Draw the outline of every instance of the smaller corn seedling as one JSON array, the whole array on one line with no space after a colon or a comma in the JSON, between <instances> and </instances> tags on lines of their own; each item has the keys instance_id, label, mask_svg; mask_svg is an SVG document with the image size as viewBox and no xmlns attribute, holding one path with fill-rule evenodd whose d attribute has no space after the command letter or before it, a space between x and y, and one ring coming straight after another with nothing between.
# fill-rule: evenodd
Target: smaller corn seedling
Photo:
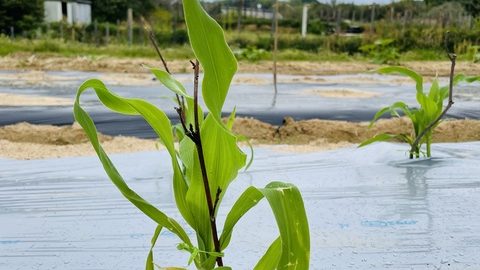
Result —
<instances>
[{"instance_id":1,"label":"smaller corn seedling","mask_svg":"<svg viewBox=\"0 0 480 270\"><path fill-rule=\"evenodd\" d=\"M431 157L431 152L432 136L433 132L447 112L453 104L453 87L462 81L471 83L475 81L480 80L480 76L474 76L470 77L462 74L454 75L456 60L455 54L449 54L451 64L450 81L448 86L440 86L437 78L434 79L428 93L424 93L423 78L421 75L410 69L398 66L388 67L377 69L380 74L399 74L410 77L416 83L416 99L419 106L416 108L411 108L405 103L400 101L379 110L375 115L370 124L371 127L383 114L389 113L395 117L400 117L399 111L410 120L414 131L410 134L395 134L383 133L366 140L359 145L360 148L375 142L393 140L398 140L410 144L410 151L409 155L411 159L420 157L420 153L424 153L427 157ZM448 98L448 104L444 107L444 100ZM426 151L420 151L425 143Z\"/></svg>"},{"instance_id":2,"label":"smaller corn seedling","mask_svg":"<svg viewBox=\"0 0 480 270\"><path fill-rule=\"evenodd\" d=\"M270 205L279 229L279 236L270 246L254 268L259 270L280 269L309 269L310 243L308 223L302 198L298 189L293 185L275 181L262 188L250 187L241 194L227 215L222 230L217 230L217 212L230 184L237 176L239 170L246 166L246 156L236 143L242 139L231 132L234 116L234 112L225 125L221 118L221 111L237 66L236 59L225 41L224 34L220 27L204 10L198 0L183 0L184 16L192 48L198 60L192 63L194 71L194 83L193 96L188 94L186 88L169 73L167 65L163 60L165 70L151 68L152 72L162 84L176 95L178 114L181 122L179 127L174 128L164 111L142 99L124 98L113 93L98 79L87 80L79 88L74 105L74 117L85 131L111 181L128 200L147 216L158 224L153 236L150 251L147 258L146 269L153 270L155 266L153 259L153 248L162 230L168 230L178 237L179 243L177 249L191 253L188 264L193 262L198 269L206 270L217 269L232 269L223 263L223 253L231 241L234 228L239 220L265 196ZM99 142L95 125L88 113L80 106L81 94L92 88L101 102L110 110L125 115L140 115L153 128L169 155L173 172L173 192L178 211L195 233L197 243L195 244L180 223L157 208L131 189L119 173ZM203 68L202 95L208 111L205 117L198 101L200 64ZM174 143L174 130L177 130L178 146Z\"/></svg>"}]
</instances>

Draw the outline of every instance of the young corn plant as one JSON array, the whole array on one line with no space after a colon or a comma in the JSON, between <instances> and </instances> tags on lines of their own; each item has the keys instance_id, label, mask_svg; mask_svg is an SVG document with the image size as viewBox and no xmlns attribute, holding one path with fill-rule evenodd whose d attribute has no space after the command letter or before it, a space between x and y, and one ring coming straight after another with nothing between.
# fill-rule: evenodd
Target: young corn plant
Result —
<instances>
[{"instance_id":1,"label":"young corn plant","mask_svg":"<svg viewBox=\"0 0 480 270\"><path fill-rule=\"evenodd\" d=\"M191 46L198 60L192 62L194 73L194 83L193 96L189 95L185 87L170 74L165 63L165 70L152 68L151 70L161 83L176 94L181 129L177 134L179 142L175 147L172 124L164 111L142 99L125 98L110 92L101 80L92 79L85 82L79 87L74 106L74 114L76 121L83 127L107 174L113 183L125 197L147 216L158 224L152 239L152 245L147 258L146 269L153 270L155 266L153 259L153 248L162 230L168 230L177 236L179 241L178 249L190 253L189 265L192 261L198 269L231 269L223 259L224 252L231 240L234 228L241 217L258 203L263 197L267 199L277 223L279 236L270 246L254 268L259 270L278 269L309 269L310 243L308 223L301 194L295 186L287 183L273 182L262 188L250 187L241 194L227 215L222 230L217 229L217 213L229 186L246 163L246 156L237 145L239 138L231 132L234 113L225 125L221 118L221 112L233 76L237 68L237 63L232 52L226 43L222 29L203 9L198 0L183 0L183 7ZM93 89L100 101L110 110L125 115L140 115L152 127L169 154L173 173L173 192L178 210L187 224L192 228L196 235L196 244L177 221L144 199L129 187L116 168L99 142L95 125L88 113L80 106L80 96L89 89ZM205 117L198 101L200 65L203 69L202 93L208 112Z\"/></svg>"},{"instance_id":2,"label":"young corn plant","mask_svg":"<svg viewBox=\"0 0 480 270\"><path fill-rule=\"evenodd\" d=\"M399 111L403 113L410 120L413 127L412 133L408 134L397 134L383 133L366 140L359 145L360 148L375 142L391 140L393 139L402 141L410 145L409 155L410 159L419 158L421 153L424 153L427 157L431 157L431 150L432 136L433 132L447 112L453 104L453 86L463 81L471 83L480 79L480 77L469 77L462 74L454 75L456 60L456 55L452 53L448 55L451 61L450 81L448 86L440 86L437 78L434 79L428 93L425 93L423 87L423 76L410 69L398 66L381 68L377 71L382 74L399 74L410 77L416 83L416 99L418 103L418 108L411 108L403 102L396 102L390 106L384 107L376 113L370 124L370 128L384 114L389 113L395 117L400 117ZM445 108L443 105L445 99L449 98ZM423 145L425 145L426 151L421 150Z\"/></svg>"}]
</instances>

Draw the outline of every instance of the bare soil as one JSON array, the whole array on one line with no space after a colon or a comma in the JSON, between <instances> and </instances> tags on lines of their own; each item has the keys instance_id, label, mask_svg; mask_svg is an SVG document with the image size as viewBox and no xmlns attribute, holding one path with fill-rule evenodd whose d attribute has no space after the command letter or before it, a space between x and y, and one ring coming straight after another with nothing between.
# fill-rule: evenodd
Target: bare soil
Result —
<instances>
[{"instance_id":1,"label":"bare soil","mask_svg":"<svg viewBox=\"0 0 480 270\"><path fill-rule=\"evenodd\" d=\"M0 106L73 106L73 100L68 99L64 98L52 97L39 96L27 95L23 95L4 93L0 93Z\"/></svg>"},{"instance_id":2,"label":"bare soil","mask_svg":"<svg viewBox=\"0 0 480 270\"><path fill-rule=\"evenodd\" d=\"M142 58L84 57L86 56L72 57L34 55L26 53L17 53L11 55L0 57L0 70L68 70L113 72L126 73L145 73L148 71L141 66L144 64L148 66L160 66L158 59ZM369 71L379 67L379 65L366 62L354 62L350 61L342 62L320 62L304 61L283 61L278 64L278 72L282 74L309 75L321 75L355 73L360 73ZM449 73L450 65L450 61L409 61L401 64L413 69L425 76L447 76ZM272 72L272 63L269 61L254 62L242 62L239 66L239 72L260 73ZM464 73L470 75L476 75L480 74L480 64L458 61L456 69L458 73ZM177 73L185 73L190 71L191 67L189 62L185 60L170 60L168 63L171 71Z\"/></svg>"},{"instance_id":3,"label":"bare soil","mask_svg":"<svg viewBox=\"0 0 480 270\"><path fill-rule=\"evenodd\" d=\"M84 132L79 125L65 126L60 127L47 125L34 125L26 123L20 123L18 124L0 127L0 156L8 158L28 160L35 159L56 158L78 156L89 156L96 155ZM113 137L100 134L100 140L105 150L110 153L119 153L143 151L152 151L160 147L155 140L148 140L121 136Z\"/></svg>"},{"instance_id":4,"label":"bare soil","mask_svg":"<svg viewBox=\"0 0 480 270\"><path fill-rule=\"evenodd\" d=\"M406 118L398 118L378 121L371 129L366 122L358 123L315 119L302 121L296 121L291 118L286 117L282 126L275 126L250 118L237 118L234 124L233 131L238 134L242 134L250 138L252 143L257 146L270 148L276 151L289 152L307 152L331 150L355 145L368 138L382 132L401 133L411 133L411 126ZM19 159L32 159L55 158L78 156L91 156L95 154L82 129L77 125L58 127L54 126L21 123L0 128L0 157ZM434 134L434 142L452 142L475 141L480 140L480 120L446 120L439 125ZM115 137L100 135L100 139L107 153L120 153L144 151L154 151L161 147L156 140L150 140L119 136Z\"/></svg>"},{"instance_id":5,"label":"bare soil","mask_svg":"<svg viewBox=\"0 0 480 270\"><path fill-rule=\"evenodd\" d=\"M310 120L296 121L289 117L285 117L283 125L279 126L275 126L249 118L240 118L236 120L233 128L234 132L244 135L252 139L255 143L266 144L286 144L315 145L325 143L345 143L357 144L379 133L401 133L408 134L412 132L412 127L410 122L405 118L384 119L380 120L369 129L369 122L357 122L338 121L315 119ZM440 123L434 133L433 138L434 142L451 142L474 141L480 140L480 121L476 120L447 120Z\"/></svg>"}]
</instances>

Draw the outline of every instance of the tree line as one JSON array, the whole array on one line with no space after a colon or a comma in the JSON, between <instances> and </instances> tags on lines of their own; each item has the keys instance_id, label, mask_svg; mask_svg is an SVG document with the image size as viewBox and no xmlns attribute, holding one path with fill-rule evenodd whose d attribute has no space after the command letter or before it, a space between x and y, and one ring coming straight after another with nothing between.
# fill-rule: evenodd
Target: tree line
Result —
<instances>
[{"instance_id":1,"label":"tree line","mask_svg":"<svg viewBox=\"0 0 480 270\"><path fill-rule=\"evenodd\" d=\"M180 18L176 15L181 4L181 0L143 0L139 1L121 0L92 0L92 15L93 19L99 22L107 22L114 23L126 20L126 10L131 7L135 15L148 17L148 16L156 13L161 15L155 17L164 17L179 23ZM16 35L37 29L43 23L44 11L44 0L0 0L0 34L10 35L13 30ZM350 4L337 4L336 0L332 0L330 4L315 4L315 2L303 0L292 0L282 5L279 12L286 18L292 18L295 20L300 20L299 13L303 3L310 2L312 6L311 11L315 18L330 16L327 11L331 9L331 16L334 16L336 8L340 7L347 18L358 16L361 14L367 14L370 6L358 6ZM241 16L243 10L247 8L254 8L271 9L276 0L224 0L226 1L208 2L207 8L210 12L219 14L210 14L217 18L221 17L221 6L225 6L235 8ZM398 2L384 6L377 6L375 13L375 20L387 18L393 7L398 13L408 9L412 11L412 15L418 15L419 11L414 5L418 5L418 1L408 0ZM461 4L466 12L476 18L480 13L480 0L458 0L454 1L440 0L424 0L426 10L440 6L448 2L457 3ZM159 14L158 10L162 10Z\"/></svg>"}]
</instances>

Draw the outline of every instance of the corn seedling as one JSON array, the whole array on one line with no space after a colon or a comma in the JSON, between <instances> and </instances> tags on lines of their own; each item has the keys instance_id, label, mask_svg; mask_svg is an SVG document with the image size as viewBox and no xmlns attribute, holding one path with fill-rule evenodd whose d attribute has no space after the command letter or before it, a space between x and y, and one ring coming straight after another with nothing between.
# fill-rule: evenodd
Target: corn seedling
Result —
<instances>
[{"instance_id":1,"label":"corn seedling","mask_svg":"<svg viewBox=\"0 0 480 270\"><path fill-rule=\"evenodd\" d=\"M381 40L376 40L373 44L369 44L361 46L359 50L369 57L372 58L375 63L382 64L387 64L394 65L398 64L400 56L397 50L394 46L395 40L391 39L379 39Z\"/></svg>"},{"instance_id":2,"label":"corn seedling","mask_svg":"<svg viewBox=\"0 0 480 270\"><path fill-rule=\"evenodd\" d=\"M410 69L398 66L381 68L377 71L382 74L399 74L410 77L416 83L416 98L419 108L411 108L403 102L396 102L390 106L384 107L376 113L370 124L371 127L383 114L389 113L395 117L400 117L399 111L403 113L411 121L414 131L410 134L393 134L385 133L377 135L361 143L358 147L362 147L378 141L385 141L394 139L402 141L410 145L410 151L409 155L411 159L420 157L421 149L424 143L426 147L426 156L431 158L431 150L432 136L433 132L447 112L453 104L453 86L463 81L471 83L480 79L480 77L468 77L462 74L454 75L456 60L456 55L452 53L448 55L451 61L451 67L449 81L449 85L441 87L437 78L434 79L430 88L428 94L424 93L423 86L423 76ZM445 98L449 100L445 108L443 105Z\"/></svg>"},{"instance_id":3,"label":"corn seedling","mask_svg":"<svg viewBox=\"0 0 480 270\"><path fill-rule=\"evenodd\" d=\"M117 95L108 90L104 83L96 79L87 80L79 88L74 105L74 115L77 122L83 127L101 162L105 171L113 183L127 199L146 215L158 224L153 236L151 248L147 258L146 269L153 270L155 266L153 259L153 248L162 230L168 230L177 236L179 241L178 249L190 253L190 263L194 263L198 269L230 269L223 260L224 251L230 242L234 228L240 218L260 201L263 197L267 199L278 225L279 236L270 246L254 268L259 270L278 269L309 269L310 242L308 223L301 194L294 185L275 181L262 188L250 187L241 194L227 215L222 230L217 230L217 213L223 198L231 182L236 178L238 171L246 165L246 156L236 143L242 139L231 132L234 116L234 112L225 125L221 120L221 111L234 74L237 68L235 57L226 43L222 29L203 9L198 0L183 0L183 7L191 46L198 60L192 62L194 73L194 83L193 96L188 94L186 88L169 73L164 61L165 70L152 68L152 72L162 84L176 94L177 109L180 119L180 127L175 129L179 144L175 146L172 122L162 110L142 99L126 98ZM169 154L173 171L173 193L178 210L185 221L195 232L196 244L192 241L184 228L175 220L148 202L130 188L121 176L99 142L95 125L88 113L80 106L80 97L88 89L93 89L100 101L110 110L125 115L140 115L152 127ZM198 101L200 65L203 69L202 93L208 112L205 117Z\"/></svg>"}]
</instances>

